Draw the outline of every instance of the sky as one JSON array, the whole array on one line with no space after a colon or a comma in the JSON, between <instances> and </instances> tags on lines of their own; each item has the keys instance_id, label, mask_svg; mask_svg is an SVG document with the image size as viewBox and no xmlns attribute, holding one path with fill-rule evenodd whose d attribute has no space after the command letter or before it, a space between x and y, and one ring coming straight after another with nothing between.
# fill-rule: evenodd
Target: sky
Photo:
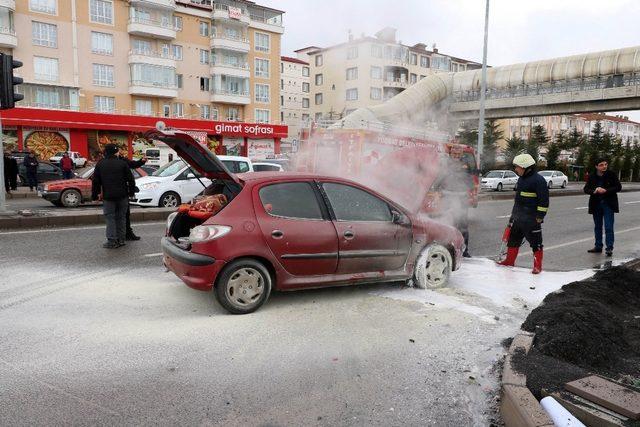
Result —
<instances>
[{"instance_id":1,"label":"sky","mask_svg":"<svg viewBox=\"0 0 640 427\"><path fill-rule=\"evenodd\" d=\"M363 34L371 36L385 26L396 27L398 39L408 46L421 42L430 47L435 43L441 53L481 62L483 45L485 0L256 0L257 3L285 11L284 20L285 31L282 43L282 55L295 56L293 50L312 45L323 47L347 41L349 29L357 37ZM632 46L640 46L640 0L490 0L488 64L495 66ZM640 123L640 111L621 113Z\"/></svg>"}]
</instances>

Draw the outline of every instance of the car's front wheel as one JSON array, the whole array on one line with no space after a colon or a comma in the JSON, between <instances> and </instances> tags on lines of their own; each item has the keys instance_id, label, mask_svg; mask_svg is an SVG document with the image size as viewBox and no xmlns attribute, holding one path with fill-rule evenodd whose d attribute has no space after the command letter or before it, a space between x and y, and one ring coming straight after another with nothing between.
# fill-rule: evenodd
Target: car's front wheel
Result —
<instances>
[{"instance_id":1,"label":"car's front wheel","mask_svg":"<svg viewBox=\"0 0 640 427\"><path fill-rule=\"evenodd\" d=\"M177 193L173 192L167 192L162 195L159 202L159 206L162 207L176 207L181 204L181 199L180 197Z\"/></svg>"},{"instance_id":2,"label":"car's front wheel","mask_svg":"<svg viewBox=\"0 0 640 427\"><path fill-rule=\"evenodd\" d=\"M564 188L562 189L566 188L567 184L567 183L566 179L565 181L563 181L561 188Z\"/></svg>"},{"instance_id":3,"label":"car's front wheel","mask_svg":"<svg viewBox=\"0 0 640 427\"><path fill-rule=\"evenodd\" d=\"M498 183L496 189L496 191L501 192L503 189L503 185L502 183Z\"/></svg>"},{"instance_id":4,"label":"car's front wheel","mask_svg":"<svg viewBox=\"0 0 640 427\"><path fill-rule=\"evenodd\" d=\"M548 183L548 187L550 190L553 186L553 182L550 180Z\"/></svg>"},{"instance_id":5,"label":"car's front wheel","mask_svg":"<svg viewBox=\"0 0 640 427\"><path fill-rule=\"evenodd\" d=\"M82 201L82 196L77 190L73 189L69 189L62 192L60 199L61 203L64 207L76 207L80 205Z\"/></svg>"},{"instance_id":6,"label":"car's front wheel","mask_svg":"<svg viewBox=\"0 0 640 427\"><path fill-rule=\"evenodd\" d=\"M447 248L440 244L434 243L424 248L417 260L414 272L414 283L416 287L425 289L433 289L442 287L446 285L451 273L453 264L451 254Z\"/></svg>"},{"instance_id":7,"label":"car's front wheel","mask_svg":"<svg viewBox=\"0 0 640 427\"><path fill-rule=\"evenodd\" d=\"M250 259L239 259L232 262L224 268L218 277L215 287L215 294L218 301L226 310L233 314L247 314L256 310L266 302L270 294L272 287L272 279L266 267L261 262Z\"/></svg>"}]
</instances>

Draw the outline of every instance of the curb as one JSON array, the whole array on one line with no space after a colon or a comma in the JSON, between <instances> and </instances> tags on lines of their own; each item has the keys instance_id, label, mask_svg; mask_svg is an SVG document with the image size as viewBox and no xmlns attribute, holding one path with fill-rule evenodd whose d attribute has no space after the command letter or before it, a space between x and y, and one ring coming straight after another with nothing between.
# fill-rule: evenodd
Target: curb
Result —
<instances>
[{"instance_id":1,"label":"curb","mask_svg":"<svg viewBox=\"0 0 640 427\"><path fill-rule=\"evenodd\" d=\"M103 212L79 212L72 215L53 216L12 217L4 218L0 218L0 229L34 228L68 226L73 226L104 223ZM173 208L148 208L140 210L131 211L131 222L158 221L165 220L171 213L177 210Z\"/></svg>"},{"instance_id":2,"label":"curb","mask_svg":"<svg viewBox=\"0 0 640 427\"><path fill-rule=\"evenodd\" d=\"M8 201L14 199L16 199L37 198L37 192L20 192L14 191L14 192L6 194L6 201Z\"/></svg>"},{"instance_id":3,"label":"curb","mask_svg":"<svg viewBox=\"0 0 640 427\"><path fill-rule=\"evenodd\" d=\"M513 199L514 195L513 190L508 192L495 194L488 193L479 193L478 200L502 200ZM576 190L570 189L572 190L559 190L550 192L550 197L556 197L571 196L582 195L587 196L582 189ZM628 189L623 188L621 192L635 192L640 191L640 187L626 188Z\"/></svg>"},{"instance_id":4,"label":"curb","mask_svg":"<svg viewBox=\"0 0 640 427\"><path fill-rule=\"evenodd\" d=\"M505 360L502 377L502 391L500 412L506 427L530 427L553 426L555 425L549 416L537 400L526 386L526 376L515 371L512 366L512 357L516 350L523 350L526 354L532 347L535 334L520 330L520 332L514 337Z\"/></svg>"}]
</instances>

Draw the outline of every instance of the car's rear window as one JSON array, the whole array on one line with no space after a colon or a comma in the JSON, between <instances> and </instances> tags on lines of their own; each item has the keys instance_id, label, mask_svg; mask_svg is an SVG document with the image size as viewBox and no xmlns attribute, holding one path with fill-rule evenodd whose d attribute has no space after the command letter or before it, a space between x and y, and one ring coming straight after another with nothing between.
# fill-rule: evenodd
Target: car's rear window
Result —
<instances>
[{"instance_id":1,"label":"car's rear window","mask_svg":"<svg viewBox=\"0 0 640 427\"><path fill-rule=\"evenodd\" d=\"M294 182L290 183L282 183L269 185L260 189L259 195L265 211L271 215L276 216L297 219L323 219L322 212L314 191L310 184L305 182Z\"/></svg>"}]
</instances>

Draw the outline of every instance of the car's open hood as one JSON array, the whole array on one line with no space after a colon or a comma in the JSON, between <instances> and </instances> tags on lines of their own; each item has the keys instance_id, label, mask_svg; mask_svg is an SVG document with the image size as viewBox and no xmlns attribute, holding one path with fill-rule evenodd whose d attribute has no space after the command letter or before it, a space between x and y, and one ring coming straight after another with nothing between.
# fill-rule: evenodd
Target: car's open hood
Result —
<instances>
[{"instance_id":1,"label":"car's open hood","mask_svg":"<svg viewBox=\"0 0 640 427\"><path fill-rule=\"evenodd\" d=\"M145 137L149 140L157 140L166 144L172 149L191 166L204 176L211 179L227 179L241 185L240 179L228 170L217 156L208 149L186 133L178 130L166 130L162 131L156 130L151 130L145 133Z\"/></svg>"}]
</instances>

